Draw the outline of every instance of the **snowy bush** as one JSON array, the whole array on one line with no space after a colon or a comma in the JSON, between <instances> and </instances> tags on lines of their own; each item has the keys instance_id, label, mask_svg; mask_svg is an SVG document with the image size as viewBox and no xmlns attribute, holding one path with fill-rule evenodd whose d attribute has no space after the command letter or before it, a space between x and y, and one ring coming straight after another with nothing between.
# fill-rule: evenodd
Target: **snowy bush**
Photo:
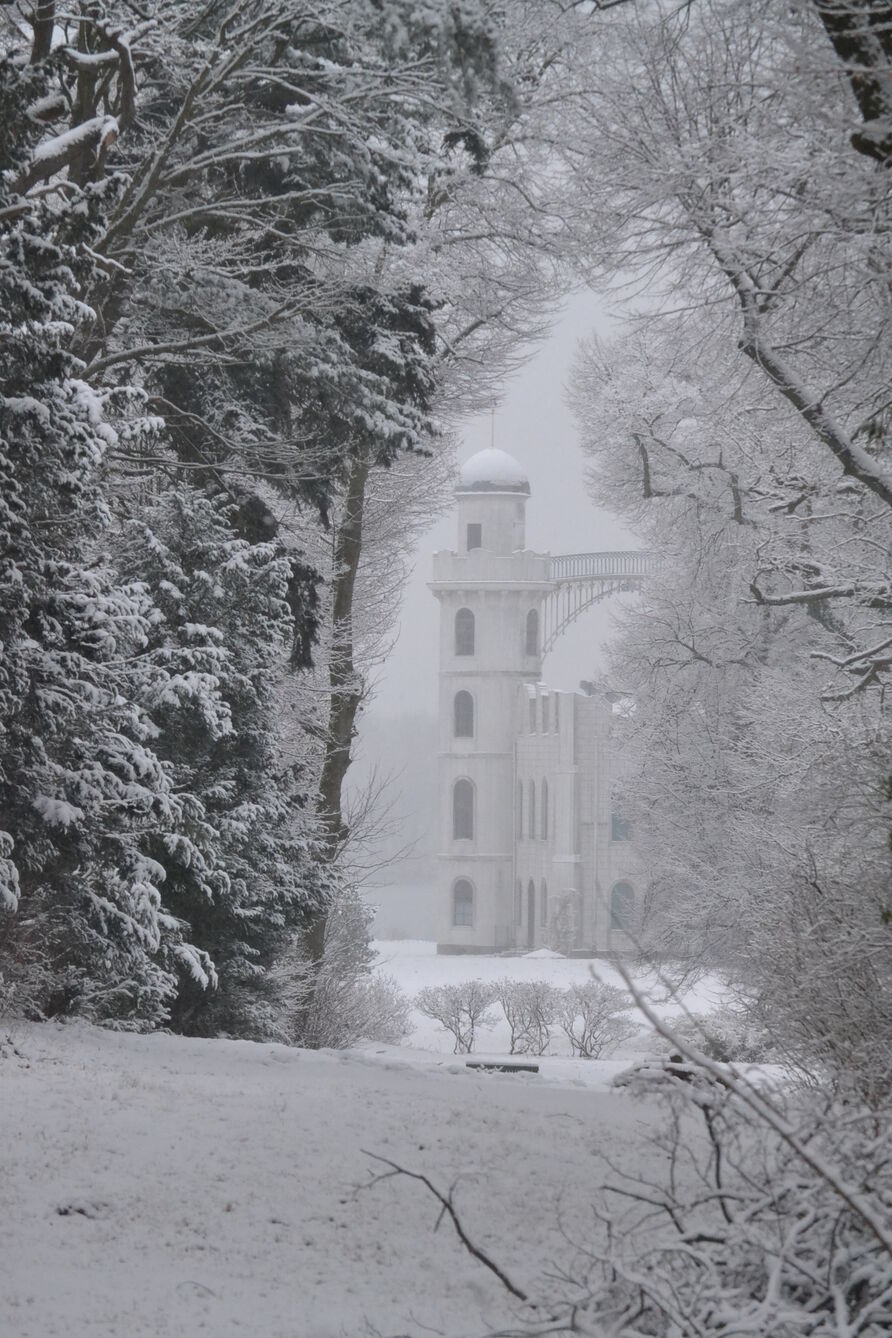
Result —
<instances>
[{"instance_id":1,"label":"snowy bush","mask_svg":"<svg viewBox=\"0 0 892 1338\"><path fill-rule=\"evenodd\" d=\"M360 1003L358 1031L361 1039L372 1040L397 1045L414 1031L411 1019L411 1001L391 975L373 973L370 978L358 987L357 994Z\"/></svg>"},{"instance_id":2,"label":"snowy bush","mask_svg":"<svg viewBox=\"0 0 892 1338\"><path fill-rule=\"evenodd\" d=\"M631 1005L630 999L622 990L595 980L589 980L582 984L569 987L560 997L557 1013L558 1025L569 1041L574 1054L581 1058L597 1058L637 1033L637 1025L623 1014Z\"/></svg>"},{"instance_id":3,"label":"snowy bush","mask_svg":"<svg viewBox=\"0 0 892 1338\"><path fill-rule=\"evenodd\" d=\"M495 982L493 988L496 1001L500 1004L509 1028L509 1052L542 1055L547 1051L560 1002L560 991L545 980L519 981L506 977Z\"/></svg>"},{"instance_id":4,"label":"snowy bush","mask_svg":"<svg viewBox=\"0 0 892 1338\"><path fill-rule=\"evenodd\" d=\"M437 1022L454 1037L454 1054L472 1053L477 1030L483 1027L492 1027L497 1019L490 1009L497 996L494 987L480 980L472 980L455 985L430 986L421 990L414 1000L415 1007L426 1016Z\"/></svg>"},{"instance_id":5,"label":"snowy bush","mask_svg":"<svg viewBox=\"0 0 892 1338\"><path fill-rule=\"evenodd\" d=\"M283 1037L288 1043L309 1048L345 1048L367 1039L398 1045L412 1030L410 1000L392 977L373 972L374 955L369 934L373 913L354 887L343 887L337 892L328 911L322 960L317 962L302 954L299 941L274 972L284 1007Z\"/></svg>"},{"instance_id":6,"label":"snowy bush","mask_svg":"<svg viewBox=\"0 0 892 1338\"><path fill-rule=\"evenodd\" d=\"M774 1045L771 1037L747 1011L736 1007L724 1006L709 1013L692 1015L673 1024L673 1031L709 1057L719 1062L762 1063L774 1059Z\"/></svg>"},{"instance_id":7,"label":"snowy bush","mask_svg":"<svg viewBox=\"0 0 892 1338\"><path fill-rule=\"evenodd\" d=\"M609 1245L590 1245L585 1266L570 1282L585 1282L584 1309L602 1331L631 1333L625 1319L635 1314L635 1333L662 1335L698 1334L705 1338L733 1333L755 1337L877 1338L888 1333L892 1314L892 1233L889 1228L892 1199L892 1160L889 1155L890 1110L858 1099L850 1088L844 1100L837 1097L834 1076L822 1085L778 1088L753 1084L704 1054L704 1047L657 1017L627 976L634 1001L661 1037L682 1055L683 1065L641 1067L628 1090L665 1104L667 1116L656 1124L652 1142L661 1155L650 1172L620 1171L611 1163L602 1220L609 1223ZM573 1332L590 1332L577 1307L578 1292L564 1300ZM565 1331L558 1321L551 1332Z\"/></svg>"},{"instance_id":8,"label":"snowy bush","mask_svg":"<svg viewBox=\"0 0 892 1338\"><path fill-rule=\"evenodd\" d=\"M397 1045L413 1030L410 1019L411 1007L410 1000L392 977L364 974L341 978L329 969L315 976L316 988L313 992L313 1003L303 1030L293 1030L288 1039L294 1044L308 1045L312 1048L344 1049L364 1041L376 1041ZM304 962L304 982L308 984L314 974Z\"/></svg>"},{"instance_id":9,"label":"snowy bush","mask_svg":"<svg viewBox=\"0 0 892 1338\"><path fill-rule=\"evenodd\" d=\"M723 1336L732 1333L761 1338L843 1338L843 1334L872 1338L889 1333L892 1242L888 1228L892 1186L888 1141L874 1112L863 1106L834 1104L812 1093L784 1099L777 1092L763 1095L741 1084L740 1094L728 1090L725 1080L690 1063L685 1079L641 1083L641 1094L668 1107L654 1140L666 1169L645 1174L605 1172L610 1182L602 1212L610 1224L610 1245L592 1242L583 1251L585 1264L574 1272L566 1299L566 1328L557 1319L551 1332ZM650 1208L647 1225L641 1221L644 1203Z\"/></svg>"}]
</instances>

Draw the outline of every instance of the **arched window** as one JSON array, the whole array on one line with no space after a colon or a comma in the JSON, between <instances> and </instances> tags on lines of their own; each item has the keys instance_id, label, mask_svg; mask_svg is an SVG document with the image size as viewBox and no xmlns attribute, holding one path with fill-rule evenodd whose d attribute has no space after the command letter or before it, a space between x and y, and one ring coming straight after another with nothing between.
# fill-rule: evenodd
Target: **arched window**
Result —
<instances>
[{"instance_id":1,"label":"arched window","mask_svg":"<svg viewBox=\"0 0 892 1338\"><path fill-rule=\"evenodd\" d=\"M454 695L454 737L459 738L472 738L474 734L474 705L472 696L467 690L461 690Z\"/></svg>"},{"instance_id":2,"label":"arched window","mask_svg":"<svg viewBox=\"0 0 892 1338\"><path fill-rule=\"evenodd\" d=\"M475 620L473 612L467 608L461 608L456 612L454 628L455 634L455 656L473 656L475 652Z\"/></svg>"},{"instance_id":3,"label":"arched window","mask_svg":"<svg viewBox=\"0 0 892 1338\"><path fill-rule=\"evenodd\" d=\"M543 879L541 883L540 904L540 916L541 924L544 928L548 923L548 893L546 881Z\"/></svg>"},{"instance_id":4,"label":"arched window","mask_svg":"<svg viewBox=\"0 0 892 1338\"><path fill-rule=\"evenodd\" d=\"M540 831L542 840L547 840L549 832L549 824L548 801L549 794L547 780L542 781L540 806L541 808L541 822Z\"/></svg>"},{"instance_id":5,"label":"arched window","mask_svg":"<svg viewBox=\"0 0 892 1338\"><path fill-rule=\"evenodd\" d=\"M613 886L611 894L611 908L610 921L611 929L626 931L630 929L632 923L634 910L634 890L628 882L619 882Z\"/></svg>"},{"instance_id":6,"label":"arched window","mask_svg":"<svg viewBox=\"0 0 892 1338\"><path fill-rule=\"evenodd\" d=\"M525 651L528 656L539 656L539 616L537 610L532 609L527 612L525 630Z\"/></svg>"},{"instance_id":7,"label":"arched window","mask_svg":"<svg viewBox=\"0 0 892 1338\"><path fill-rule=\"evenodd\" d=\"M524 819L523 804L523 785L522 781L518 781L517 790L517 836L519 840L523 838Z\"/></svg>"},{"instance_id":8,"label":"arched window","mask_svg":"<svg viewBox=\"0 0 892 1338\"><path fill-rule=\"evenodd\" d=\"M536 798L535 781L529 781L528 812L528 833L531 840L535 839L536 831Z\"/></svg>"},{"instance_id":9,"label":"arched window","mask_svg":"<svg viewBox=\"0 0 892 1338\"><path fill-rule=\"evenodd\" d=\"M474 833L474 788L470 780L462 778L456 781L453 788L453 839L473 839Z\"/></svg>"},{"instance_id":10,"label":"arched window","mask_svg":"<svg viewBox=\"0 0 892 1338\"><path fill-rule=\"evenodd\" d=\"M515 912L516 922L518 925L522 924L523 908L523 900L522 885L519 879L516 883L515 906Z\"/></svg>"},{"instance_id":11,"label":"arched window","mask_svg":"<svg viewBox=\"0 0 892 1338\"><path fill-rule=\"evenodd\" d=\"M474 889L472 883L466 879L458 879L453 886L453 926L474 926Z\"/></svg>"}]
</instances>

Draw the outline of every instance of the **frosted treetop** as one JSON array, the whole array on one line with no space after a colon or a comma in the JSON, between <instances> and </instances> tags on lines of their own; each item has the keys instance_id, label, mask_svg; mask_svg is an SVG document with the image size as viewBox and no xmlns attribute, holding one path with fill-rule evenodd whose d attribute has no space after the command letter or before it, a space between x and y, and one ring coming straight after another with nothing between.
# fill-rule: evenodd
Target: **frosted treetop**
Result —
<instances>
[{"instance_id":1,"label":"frosted treetop","mask_svg":"<svg viewBox=\"0 0 892 1338\"><path fill-rule=\"evenodd\" d=\"M529 481L521 465L507 452L493 448L478 452L461 466L456 492L477 491L520 492L528 495L530 491Z\"/></svg>"}]
</instances>

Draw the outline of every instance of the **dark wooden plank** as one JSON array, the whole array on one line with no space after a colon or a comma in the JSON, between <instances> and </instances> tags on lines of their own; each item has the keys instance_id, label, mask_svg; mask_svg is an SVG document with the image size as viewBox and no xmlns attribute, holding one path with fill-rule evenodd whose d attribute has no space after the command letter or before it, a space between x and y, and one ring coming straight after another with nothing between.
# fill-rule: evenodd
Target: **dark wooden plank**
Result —
<instances>
[{"instance_id":1,"label":"dark wooden plank","mask_svg":"<svg viewBox=\"0 0 892 1338\"><path fill-rule=\"evenodd\" d=\"M517 1062L510 1060L498 1060L490 1061L469 1059L465 1062L467 1067L489 1071L510 1073L521 1072L539 1073L539 1065L534 1063L521 1061Z\"/></svg>"}]
</instances>

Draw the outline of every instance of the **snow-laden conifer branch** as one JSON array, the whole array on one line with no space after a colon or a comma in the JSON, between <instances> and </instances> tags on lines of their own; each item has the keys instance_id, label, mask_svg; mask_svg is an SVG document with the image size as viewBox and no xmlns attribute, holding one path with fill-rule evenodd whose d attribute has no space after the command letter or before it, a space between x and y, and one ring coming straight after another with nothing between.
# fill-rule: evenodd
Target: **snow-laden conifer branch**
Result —
<instances>
[{"instance_id":1,"label":"snow-laden conifer branch","mask_svg":"<svg viewBox=\"0 0 892 1338\"><path fill-rule=\"evenodd\" d=\"M92 378L98 376L117 364L150 359L156 357L220 345L224 347L229 344L247 339L253 334L291 319L299 309L291 304L286 303L254 321L224 330L189 337L165 343L161 342L118 351L95 359L88 365L87 372Z\"/></svg>"},{"instance_id":2,"label":"snow-laden conifer branch","mask_svg":"<svg viewBox=\"0 0 892 1338\"><path fill-rule=\"evenodd\" d=\"M72 164L76 156L86 150L97 153L113 144L118 137L119 125L116 116L98 115L41 143L33 155L30 163L17 179L15 186L16 192L25 193L39 181L45 181Z\"/></svg>"}]
</instances>

